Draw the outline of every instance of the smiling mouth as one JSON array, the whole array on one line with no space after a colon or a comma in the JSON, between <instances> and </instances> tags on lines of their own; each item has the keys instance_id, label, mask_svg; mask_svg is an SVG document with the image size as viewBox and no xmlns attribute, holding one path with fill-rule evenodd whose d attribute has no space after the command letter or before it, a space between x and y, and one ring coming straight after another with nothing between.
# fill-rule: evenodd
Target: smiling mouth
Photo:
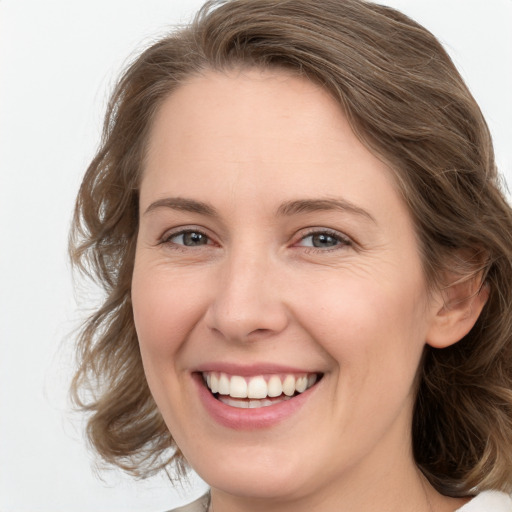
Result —
<instances>
[{"instance_id":1,"label":"smiling mouth","mask_svg":"<svg viewBox=\"0 0 512 512\"><path fill-rule=\"evenodd\" d=\"M216 399L229 406L237 408L248 408L252 409L271 406L289 400L313 387L321 379L322 374L317 373L260 375L249 377L228 374L221 372L202 372L202 378L207 387Z\"/></svg>"}]
</instances>

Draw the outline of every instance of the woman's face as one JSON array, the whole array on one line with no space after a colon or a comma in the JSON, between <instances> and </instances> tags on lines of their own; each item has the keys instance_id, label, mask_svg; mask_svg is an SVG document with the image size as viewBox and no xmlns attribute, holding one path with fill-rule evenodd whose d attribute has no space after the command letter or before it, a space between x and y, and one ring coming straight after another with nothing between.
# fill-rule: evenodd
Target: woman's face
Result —
<instances>
[{"instance_id":1,"label":"woman's face","mask_svg":"<svg viewBox=\"0 0 512 512\"><path fill-rule=\"evenodd\" d=\"M369 479L412 468L410 433L415 377L429 329L441 304L428 297L413 225L409 214L396 189L390 169L360 144L334 100L315 84L283 72L247 70L225 74L209 72L192 79L167 98L154 121L141 187L139 232L132 289L135 322L148 383L168 427L187 460L212 487L239 496L296 498L359 478L367 487Z\"/></svg>"}]
</instances>

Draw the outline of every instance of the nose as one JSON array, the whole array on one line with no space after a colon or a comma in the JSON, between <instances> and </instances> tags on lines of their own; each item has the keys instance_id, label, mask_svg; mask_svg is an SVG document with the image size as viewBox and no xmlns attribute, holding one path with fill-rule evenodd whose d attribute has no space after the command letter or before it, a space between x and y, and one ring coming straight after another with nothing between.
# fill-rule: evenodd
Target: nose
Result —
<instances>
[{"instance_id":1,"label":"nose","mask_svg":"<svg viewBox=\"0 0 512 512\"><path fill-rule=\"evenodd\" d=\"M254 251L239 251L226 258L218 272L213 297L204 316L208 328L229 341L242 342L251 341L270 337L283 331L287 326L289 319L289 311L283 299L281 281L278 266L264 251L258 254Z\"/></svg>"}]
</instances>

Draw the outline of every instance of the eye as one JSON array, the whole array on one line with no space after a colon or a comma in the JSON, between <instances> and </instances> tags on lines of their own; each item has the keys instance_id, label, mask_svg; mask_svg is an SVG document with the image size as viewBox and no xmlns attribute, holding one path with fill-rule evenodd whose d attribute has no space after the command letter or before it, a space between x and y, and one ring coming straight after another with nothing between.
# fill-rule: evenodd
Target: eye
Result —
<instances>
[{"instance_id":1,"label":"eye","mask_svg":"<svg viewBox=\"0 0 512 512\"><path fill-rule=\"evenodd\" d=\"M197 230L184 230L177 233L173 233L168 236L164 237L162 243L167 243L189 247L195 247L204 245L208 245L211 241L207 235Z\"/></svg>"},{"instance_id":2,"label":"eye","mask_svg":"<svg viewBox=\"0 0 512 512\"><path fill-rule=\"evenodd\" d=\"M351 245L350 239L340 233L333 231L319 231L311 232L301 238L297 245L301 247L309 247L317 249L323 249L327 250L339 247Z\"/></svg>"}]
</instances>

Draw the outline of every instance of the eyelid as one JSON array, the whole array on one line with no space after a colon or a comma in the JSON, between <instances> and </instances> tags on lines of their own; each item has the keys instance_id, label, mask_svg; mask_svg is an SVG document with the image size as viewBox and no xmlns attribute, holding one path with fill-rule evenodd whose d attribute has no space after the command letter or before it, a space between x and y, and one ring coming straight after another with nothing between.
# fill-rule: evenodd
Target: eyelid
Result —
<instances>
[{"instance_id":1,"label":"eyelid","mask_svg":"<svg viewBox=\"0 0 512 512\"><path fill-rule=\"evenodd\" d=\"M173 245L187 247L181 244L176 244L175 242L171 242L171 238L177 237L177 236L192 232L201 234L207 238L208 242L206 245L212 245L215 243L211 235L208 234L206 230L198 226L192 225L188 226L181 226L174 228L166 230L160 238L159 236L158 245L172 244Z\"/></svg>"},{"instance_id":2,"label":"eyelid","mask_svg":"<svg viewBox=\"0 0 512 512\"><path fill-rule=\"evenodd\" d=\"M299 231L292 245L300 247L299 243L310 236L322 234L332 237L340 242L338 244L329 248L322 248L306 246L301 246L305 249L322 252L325 252L342 249L344 247L355 245L355 242L347 235L335 229L323 227L309 227ZM158 245L164 245L166 244L187 247L182 244L171 242L171 239L180 235L193 232L201 234L207 238L207 245L215 245L216 243L213 237L204 228L193 225L181 226L166 230L158 240Z\"/></svg>"},{"instance_id":3,"label":"eyelid","mask_svg":"<svg viewBox=\"0 0 512 512\"><path fill-rule=\"evenodd\" d=\"M293 245L296 245L311 236L320 234L324 234L337 239L340 243L332 247L328 248L321 248L306 246L298 246L300 247L304 247L309 250L324 252L338 250L344 247L351 246L355 244L351 238L345 234L337 230L331 228L319 227L311 227L299 232L297 241L295 241Z\"/></svg>"}]
</instances>

